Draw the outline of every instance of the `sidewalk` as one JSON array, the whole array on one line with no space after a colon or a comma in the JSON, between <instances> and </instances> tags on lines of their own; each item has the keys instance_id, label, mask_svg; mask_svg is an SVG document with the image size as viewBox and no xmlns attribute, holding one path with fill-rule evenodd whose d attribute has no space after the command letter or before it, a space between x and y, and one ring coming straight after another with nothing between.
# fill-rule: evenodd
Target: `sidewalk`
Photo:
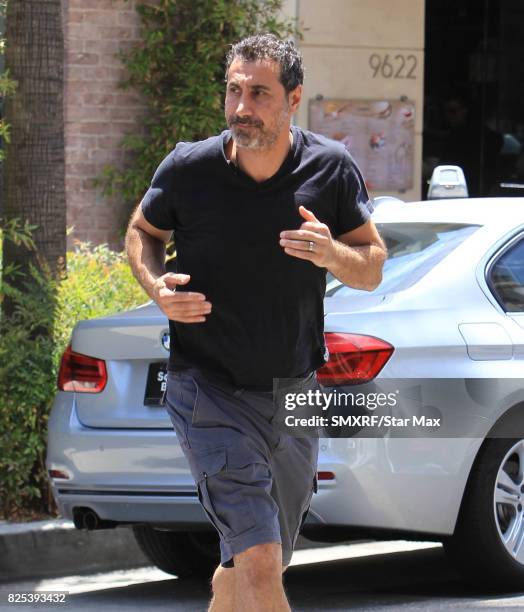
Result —
<instances>
[{"instance_id":1,"label":"sidewalk","mask_svg":"<svg viewBox=\"0 0 524 612\"><path fill-rule=\"evenodd\" d=\"M0 522L0 583L20 581L31 578L55 578L75 575L145 567L149 567L153 565L142 552L135 541L131 528L123 527L90 531L75 529L73 522L65 519L56 519L21 523ZM310 541L300 535L295 550L333 547L333 544ZM358 540L352 543L362 542Z\"/></svg>"},{"instance_id":2,"label":"sidewalk","mask_svg":"<svg viewBox=\"0 0 524 612\"><path fill-rule=\"evenodd\" d=\"M20 523L12 523L0 520L0 582L12 581L28 578L40 578L150 566L151 562L143 554L136 543L130 528L122 527L92 531L76 530L72 521L63 519Z\"/></svg>"}]
</instances>

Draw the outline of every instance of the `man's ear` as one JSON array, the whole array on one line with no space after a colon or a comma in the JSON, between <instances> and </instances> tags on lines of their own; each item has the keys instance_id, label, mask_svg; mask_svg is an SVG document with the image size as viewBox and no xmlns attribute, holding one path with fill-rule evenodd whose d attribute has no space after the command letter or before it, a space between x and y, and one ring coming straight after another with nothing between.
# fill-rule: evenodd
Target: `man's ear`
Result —
<instances>
[{"instance_id":1,"label":"man's ear","mask_svg":"<svg viewBox=\"0 0 524 612\"><path fill-rule=\"evenodd\" d=\"M293 114L298 109L301 99L303 87L300 83L294 90L288 93L288 101L290 110Z\"/></svg>"}]
</instances>

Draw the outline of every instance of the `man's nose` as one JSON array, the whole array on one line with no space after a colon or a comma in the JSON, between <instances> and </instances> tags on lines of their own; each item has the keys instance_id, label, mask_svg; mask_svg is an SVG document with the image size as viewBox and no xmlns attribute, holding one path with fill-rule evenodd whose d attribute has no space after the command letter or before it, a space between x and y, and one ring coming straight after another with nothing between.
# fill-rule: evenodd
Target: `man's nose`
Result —
<instances>
[{"instance_id":1,"label":"man's nose","mask_svg":"<svg viewBox=\"0 0 524 612\"><path fill-rule=\"evenodd\" d=\"M251 107L247 95L244 94L239 97L236 110L236 114L239 116L246 116L252 114Z\"/></svg>"}]
</instances>

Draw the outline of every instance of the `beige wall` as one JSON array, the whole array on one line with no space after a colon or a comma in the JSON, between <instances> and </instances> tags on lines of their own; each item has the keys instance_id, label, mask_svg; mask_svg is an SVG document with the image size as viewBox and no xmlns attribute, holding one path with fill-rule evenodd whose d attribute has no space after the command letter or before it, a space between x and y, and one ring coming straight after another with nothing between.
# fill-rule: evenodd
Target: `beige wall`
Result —
<instances>
[{"instance_id":1,"label":"beige wall","mask_svg":"<svg viewBox=\"0 0 524 612\"><path fill-rule=\"evenodd\" d=\"M304 38L299 44L303 54L305 67L304 98L296 118L297 125L308 127L308 101L318 95L328 98L373 98L395 99L406 96L415 102L416 116L414 162L414 188L399 196L407 200L420 200L422 152L423 70L424 66L424 0L286 0L284 9L286 14L301 21ZM417 67L413 73L414 79L385 77L379 74L374 78L369 62L371 54L388 55L391 60L397 55L414 55L417 59Z\"/></svg>"}]
</instances>

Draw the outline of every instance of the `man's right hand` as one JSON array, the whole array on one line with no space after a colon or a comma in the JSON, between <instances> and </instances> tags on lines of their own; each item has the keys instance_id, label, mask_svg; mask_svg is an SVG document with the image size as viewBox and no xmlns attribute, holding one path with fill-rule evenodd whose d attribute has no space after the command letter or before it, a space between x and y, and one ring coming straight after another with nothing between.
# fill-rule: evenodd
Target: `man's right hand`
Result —
<instances>
[{"instance_id":1,"label":"man's right hand","mask_svg":"<svg viewBox=\"0 0 524 612\"><path fill-rule=\"evenodd\" d=\"M196 323L205 322L205 316L211 312L211 303L206 300L204 294L195 292L185 291L176 291L177 285L185 285L190 279L190 275L186 274L177 274L169 272L159 277L154 284L154 299L164 314L171 320L184 323Z\"/></svg>"}]
</instances>

